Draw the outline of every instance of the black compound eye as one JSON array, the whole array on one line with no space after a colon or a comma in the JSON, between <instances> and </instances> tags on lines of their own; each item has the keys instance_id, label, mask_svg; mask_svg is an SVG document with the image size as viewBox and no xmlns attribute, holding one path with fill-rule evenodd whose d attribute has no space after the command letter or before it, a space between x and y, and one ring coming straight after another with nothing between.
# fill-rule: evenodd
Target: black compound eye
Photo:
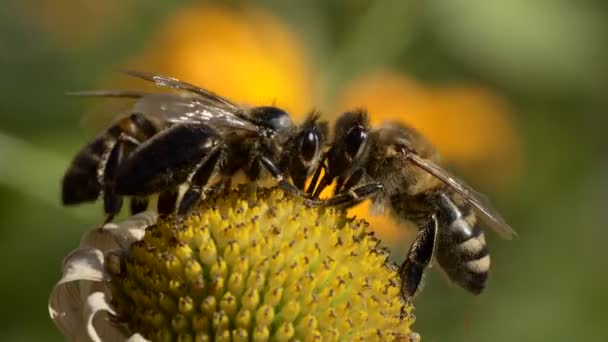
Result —
<instances>
[{"instance_id":1,"label":"black compound eye","mask_svg":"<svg viewBox=\"0 0 608 342\"><path fill-rule=\"evenodd\" d=\"M302 138L301 145L301 154L302 158L308 161L312 160L318 152L319 146L319 137L317 133L313 131L309 131L304 133Z\"/></svg>"},{"instance_id":2,"label":"black compound eye","mask_svg":"<svg viewBox=\"0 0 608 342\"><path fill-rule=\"evenodd\" d=\"M347 134L345 138L346 150L347 153L350 158L353 159L357 157L362 153L364 146L367 141L368 135L366 130L362 126L358 126L351 129Z\"/></svg>"}]
</instances>

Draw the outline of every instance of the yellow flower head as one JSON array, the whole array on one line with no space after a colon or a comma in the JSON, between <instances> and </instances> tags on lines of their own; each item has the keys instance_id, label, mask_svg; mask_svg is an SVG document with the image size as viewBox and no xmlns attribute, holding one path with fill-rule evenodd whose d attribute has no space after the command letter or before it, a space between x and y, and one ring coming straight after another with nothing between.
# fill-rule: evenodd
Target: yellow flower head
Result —
<instances>
[{"instance_id":1,"label":"yellow flower head","mask_svg":"<svg viewBox=\"0 0 608 342\"><path fill-rule=\"evenodd\" d=\"M106 286L105 291L112 314L111 322L128 334L138 334L151 340L277 340L400 340L417 339L417 335L409 330L413 322L412 307L400 297L400 282L395 269L387 264L387 252L381 248L364 221L348 219L343 212L331 209L309 208L299 199L284 195L280 190L261 189L256 191L241 189L204 200L199 210L182 221L164 217L146 228L138 238L120 248L109 248L103 252L103 278L99 281ZM62 303L53 295L51 299L52 316L61 324ZM122 224L122 232L130 229L128 224ZM68 257L66 266L74 264Z\"/></svg>"}]
</instances>

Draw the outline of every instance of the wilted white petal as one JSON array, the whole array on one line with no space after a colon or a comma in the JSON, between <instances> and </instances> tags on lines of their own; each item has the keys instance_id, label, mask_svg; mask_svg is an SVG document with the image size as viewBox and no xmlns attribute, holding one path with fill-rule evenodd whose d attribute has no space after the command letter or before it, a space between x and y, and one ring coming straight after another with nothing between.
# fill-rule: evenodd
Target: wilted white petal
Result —
<instances>
[{"instance_id":1,"label":"wilted white petal","mask_svg":"<svg viewBox=\"0 0 608 342\"><path fill-rule=\"evenodd\" d=\"M149 340L143 337L141 334L137 333L127 339L126 342L148 342Z\"/></svg>"},{"instance_id":2,"label":"wilted white petal","mask_svg":"<svg viewBox=\"0 0 608 342\"><path fill-rule=\"evenodd\" d=\"M105 294L102 292L94 292L87 297L83 311L83 315L86 320L86 329L89 339L95 342L108 341L126 341L128 333L121 326L110 319L110 314L116 314L110 306Z\"/></svg>"},{"instance_id":3,"label":"wilted white petal","mask_svg":"<svg viewBox=\"0 0 608 342\"><path fill-rule=\"evenodd\" d=\"M114 240L122 249L127 249L134 242L140 240L144 237L145 230L156 222L158 215L156 212L146 211L133 216L119 223L107 223L101 230L111 233ZM112 248L108 248L103 250L105 251Z\"/></svg>"},{"instance_id":4,"label":"wilted white petal","mask_svg":"<svg viewBox=\"0 0 608 342\"><path fill-rule=\"evenodd\" d=\"M84 327L84 323L82 315L82 299L80 295L80 290L75 282L70 282L65 284L57 285L52 291L48 306L50 315L57 326L66 338L73 341L86 340L86 333Z\"/></svg>"},{"instance_id":5,"label":"wilted white petal","mask_svg":"<svg viewBox=\"0 0 608 342\"><path fill-rule=\"evenodd\" d=\"M63 275L58 285L68 282L82 280L100 281L104 280L104 254L99 250L91 248L81 248L74 251L64 259L63 270Z\"/></svg>"},{"instance_id":6,"label":"wilted white petal","mask_svg":"<svg viewBox=\"0 0 608 342\"><path fill-rule=\"evenodd\" d=\"M103 262L103 254L99 250L87 248L74 250L64 261L63 270L63 276L54 288L49 299L48 309L51 317L62 332L68 337L73 340L81 340L85 338L84 322L82 317L83 305L83 301L91 287L91 282L98 283L104 279Z\"/></svg>"},{"instance_id":7,"label":"wilted white petal","mask_svg":"<svg viewBox=\"0 0 608 342\"><path fill-rule=\"evenodd\" d=\"M106 292L110 293L103 282L108 279L104 267L104 253L116 249L127 249L132 242L142 239L147 228L156 222L157 214L153 212L144 212L119 223L110 223L100 228L93 229L84 235L79 248L74 251L64 260L62 277L53 290L50 297L48 306L50 315L58 327L69 340L75 341L126 340L129 335L109 319L109 313L114 313L106 300ZM128 338L132 341L146 341L141 335L133 335Z\"/></svg>"},{"instance_id":8,"label":"wilted white petal","mask_svg":"<svg viewBox=\"0 0 608 342\"><path fill-rule=\"evenodd\" d=\"M80 244L80 248L93 248L98 250L104 252L111 249L115 249L119 247L119 246L111 232L107 230L103 228L95 228L85 233L81 239Z\"/></svg>"}]
</instances>

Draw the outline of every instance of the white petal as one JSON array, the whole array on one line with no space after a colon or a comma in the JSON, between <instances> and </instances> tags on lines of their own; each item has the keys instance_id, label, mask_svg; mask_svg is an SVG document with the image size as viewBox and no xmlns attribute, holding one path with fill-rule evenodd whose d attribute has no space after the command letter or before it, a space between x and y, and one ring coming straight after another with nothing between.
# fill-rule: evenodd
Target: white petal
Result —
<instances>
[{"instance_id":1,"label":"white petal","mask_svg":"<svg viewBox=\"0 0 608 342\"><path fill-rule=\"evenodd\" d=\"M58 285L68 282L79 280L83 280L100 281L104 280L104 254L99 250L91 248L80 248L75 250L64 259L63 271L63 275Z\"/></svg>"},{"instance_id":2,"label":"white petal","mask_svg":"<svg viewBox=\"0 0 608 342\"><path fill-rule=\"evenodd\" d=\"M89 295L84 306L83 316L86 321L86 328L88 336L93 342L110 341L124 341L127 339L128 333L125 328L114 322L110 319L110 314L115 315L114 311L110 306L105 294L102 292L95 292Z\"/></svg>"},{"instance_id":3,"label":"white petal","mask_svg":"<svg viewBox=\"0 0 608 342\"><path fill-rule=\"evenodd\" d=\"M101 231L110 233L115 243L122 249L127 249L130 244L143 238L146 229L155 224L158 216L156 212L150 211L146 211L131 217L124 221L117 223L109 223L102 227ZM104 251L118 247L116 245L112 246L106 244L107 248L103 249Z\"/></svg>"},{"instance_id":4,"label":"white petal","mask_svg":"<svg viewBox=\"0 0 608 342\"><path fill-rule=\"evenodd\" d=\"M126 341L127 342L146 342L150 341L148 340L138 333L135 334L129 337Z\"/></svg>"},{"instance_id":5,"label":"white petal","mask_svg":"<svg viewBox=\"0 0 608 342\"><path fill-rule=\"evenodd\" d=\"M84 323L82 317L82 300L80 295L80 291L77 284L73 282L70 282L65 284L57 285L53 290L50 297L48 307L50 316L53 320L58 328L68 340L80 340L85 338L85 334Z\"/></svg>"},{"instance_id":6,"label":"white petal","mask_svg":"<svg viewBox=\"0 0 608 342\"><path fill-rule=\"evenodd\" d=\"M141 336L136 334L132 336L122 328L109 319L109 313L113 312L106 298L106 292L109 296L109 290L105 285L107 274L104 269L104 253L116 249L127 249L132 242L142 239L146 229L156 222L157 214L153 212L144 212L119 223L110 223L101 228L96 228L85 234L81 241L81 247L73 252L64 260L63 269L63 276L53 289L49 299L48 307L50 316L67 339L73 341L125 340L138 341L147 341Z\"/></svg>"},{"instance_id":7,"label":"white petal","mask_svg":"<svg viewBox=\"0 0 608 342\"><path fill-rule=\"evenodd\" d=\"M89 231L82 236L80 243L80 248L93 248L98 250L104 252L111 249L115 249L120 248L111 232L102 228L94 228Z\"/></svg>"},{"instance_id":8,"label":"white petal","mask_svg":"<svg viewBox=\"0 0 608 342\"><path fill-rule=\"evenodd\" d=\"M112 222L106 224L100 228L95 228L86 233L81 240L80 247L89 247L98 249L104 252L113 249L121 248L126 249L131 243L142 239L146 229L155 223L158 216L156 212L151 211L147 211L133 216L121 222L116 223Z\"/></svg>"},{"instance_id":9,"label":"white petal","mask_svg":"<svg viewBox=\"0 0 608 342\"><path fill-rule=\"evenodd\" d=\"M94 283L98 284L104 279L103 264L103 254L99 250L87 248L74 250L64 261L63 270L63 276L53 289L49 299L48 307L50 316L64 335L72 340L78 340L85 337L84 322L82 318L83 304L83 298L87 297Z\"/></svg>"}]
</instances>

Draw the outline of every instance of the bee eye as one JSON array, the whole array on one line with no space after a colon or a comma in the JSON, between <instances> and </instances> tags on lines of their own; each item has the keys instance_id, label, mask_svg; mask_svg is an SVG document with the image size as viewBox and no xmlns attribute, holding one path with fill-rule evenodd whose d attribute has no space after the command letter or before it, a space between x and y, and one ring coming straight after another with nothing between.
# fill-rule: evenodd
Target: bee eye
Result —
<instances>
[{"instance_id":1,"label":"bee eye","mask_svg":"<svg viewBox=\"0 0 608 342\"><path fill-rule=\"evenodd\" d=\"M346 151L351 158L355 158L359 156L362 152L368 136L366 131L362 126L357 126L349 131L345 138Z\"/></svg>"},{"instance_id":2,"label":"bee eye","mask_svg":"<svg viewBox=\"0 0 608 342\"><path fill-rule=\"evenodd\" d=\"M319 138L317 134L313 131L309 131L304 134L301 143L301 156L306 160L312 160L315 156L318 150L319 146Z\"/></svg>"}]
</instances>

